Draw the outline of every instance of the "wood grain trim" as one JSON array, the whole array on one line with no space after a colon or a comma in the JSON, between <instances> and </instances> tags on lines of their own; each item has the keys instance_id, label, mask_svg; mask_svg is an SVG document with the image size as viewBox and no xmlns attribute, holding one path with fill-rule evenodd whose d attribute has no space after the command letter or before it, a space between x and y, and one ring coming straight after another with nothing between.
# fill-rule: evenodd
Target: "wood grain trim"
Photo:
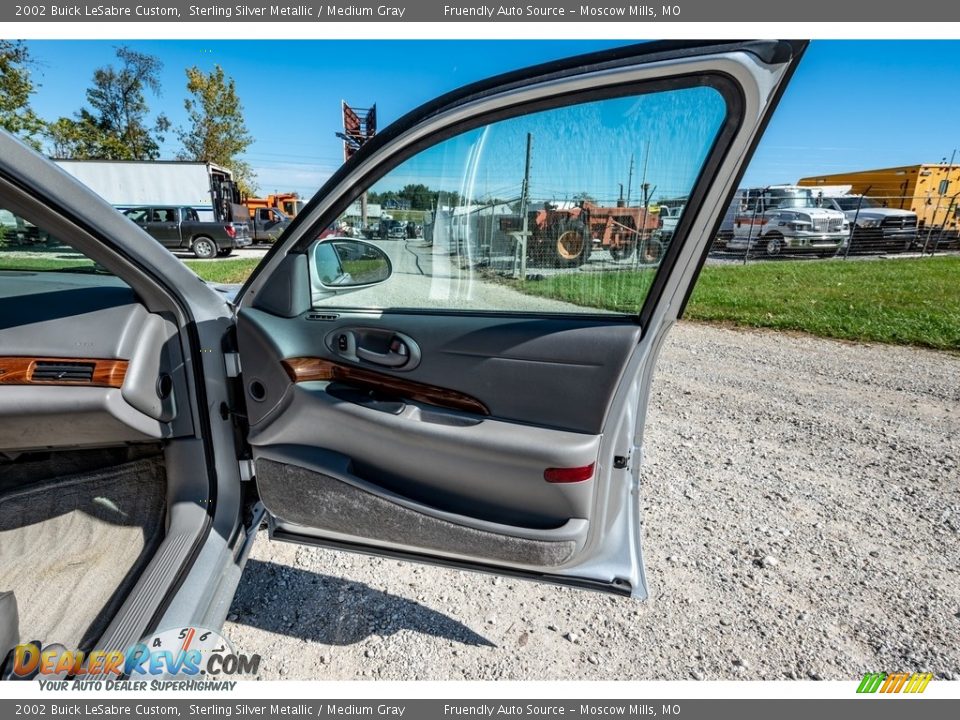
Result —
<instances>
[{"instance_id":1,"label":"wood grain trim","mask_svg":"<svg viewBox=\"0 0 960 720\"><path fill-rule=\"evenodd\" d=\"M0 356L0 385L44 385L121 388L129 364L127 360L81 358L67 358ZM92 364L94 368L91 380L55 380L33 379L33 373L38 362L61 363L75 363Z\"/></svg>"},{"instance_id":2,"label":"wood grain trim","mask_svg":"<svg viewBox=\"0 0 960 720\"><path fill-rule=\"evenodd\" d=\"M395 377L374 371L342 364L319 358L301 357L282 360L283 368L293 382L320 381L336 381L431 405L488 416L490 412L482 402L471 396L452 390Z\"/></svg>"}]
</instances>

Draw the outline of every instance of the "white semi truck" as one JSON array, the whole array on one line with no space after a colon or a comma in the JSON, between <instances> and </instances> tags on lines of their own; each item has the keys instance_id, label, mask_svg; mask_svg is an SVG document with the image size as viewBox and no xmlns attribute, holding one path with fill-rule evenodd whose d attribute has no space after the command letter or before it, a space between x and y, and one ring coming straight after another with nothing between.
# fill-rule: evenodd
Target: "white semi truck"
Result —
<instances>
[{"instance_id":1,"label":"white semi truck","mask_svg":"<svg viewBox=\"0 0 960 720\"><path fill-rule=\"evenodd\" d=\"M820 206L812 188L784 185L739 190L733 222L733 235L727 240L726 249L734 251L745 251L759 250L769 257L788 253L810 253L824 257L835 255L849 235L849 222L842 211Z\"/></svg>"}]
</instances>

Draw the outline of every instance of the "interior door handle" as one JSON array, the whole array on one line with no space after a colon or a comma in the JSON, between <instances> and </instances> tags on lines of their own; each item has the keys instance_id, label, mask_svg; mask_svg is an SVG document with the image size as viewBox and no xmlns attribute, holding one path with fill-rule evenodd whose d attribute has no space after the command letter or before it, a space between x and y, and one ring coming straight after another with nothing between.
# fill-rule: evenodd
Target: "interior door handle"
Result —
<instances>
[{"instance_id":1,"label":"interior door handle","mask_svg":"<svg viewBox=\"0 0 960 720\"><path fill-rule=\"evenodd\" d=\"M402 371L409 371L419 366L421 359L421 351L417 341L401 332L383 328L359 327L342 327L334 330L326 335L325 342L328 349L341 358L351 362L360 362L375 366Z\"/></svg>"},{"instance_id":2,"label":"interior door handle","mask_svg":"<svg viewBox=\"0 0 960 720\"><path fill-rule=\"evenodd\" d=\"M375 352L359 346L355 349L357 357L365 361L387 367L400 367L410 362L410 352L406 343L398 338L394 337L391 341L389 349L386 353Z\"/></svg>"}]
</instances>

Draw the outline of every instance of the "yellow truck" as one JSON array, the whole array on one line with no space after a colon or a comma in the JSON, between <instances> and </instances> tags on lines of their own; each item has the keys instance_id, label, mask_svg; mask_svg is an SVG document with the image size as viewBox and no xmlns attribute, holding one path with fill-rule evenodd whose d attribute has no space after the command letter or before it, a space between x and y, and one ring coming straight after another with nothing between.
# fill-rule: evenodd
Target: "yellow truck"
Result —
<instances>
[{"instance_id":1,"label":"yellow truck","mask_svg":"<svg viewBox=\"0 0 960 720\"><path fill-rule=\"evenodd\" d=\"M921 245L931 236L935 241L956 243L960 234L960 164L922 164L807 177L799 180L798 185L812 187L850 186L849 193L865 195L879 202L882 206L913 211L918 216L918 230L917 243Z\"/></svg>"}]
</instances>

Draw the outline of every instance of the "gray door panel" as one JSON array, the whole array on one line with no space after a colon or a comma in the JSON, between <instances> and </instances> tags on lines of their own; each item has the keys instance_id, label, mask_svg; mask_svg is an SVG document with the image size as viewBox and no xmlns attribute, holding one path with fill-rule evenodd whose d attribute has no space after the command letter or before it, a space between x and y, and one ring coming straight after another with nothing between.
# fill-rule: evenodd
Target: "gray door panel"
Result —
<instances>
[{"instance_id":1,"label":"gray door panel","mask_svg":"<svg viewBox=\"0 0 960 720\"><path fill-rule=\"evenodd\" d=\"M352 459L355 475L389 492L433 508L496 523L529 528L554 528L574 518L588 519L594 491L591 482L551 483L544 479L545 469L586 467L598 461L600 433L577 432L535 424L529 417L534 412L559 425L578 410L562 387L580 372L596 375L603 367L594 349L605 348L609 355L606 371L617 380L636 345L639 329L624 323L588 328L582 320L551 319L557 336L516 334L517 346L503 348L508 332L495 332L499 325L514 329L521 321L485 318L447 318L399 315L378 319L421 343L424 361L411 375L421 374L437 385L448 380L450 389L472 394L492 409L487 416L443 408L415 400L387 397L380 403L368 404L342 391L349 383L293 382L281 368L284 358L314 355L337 360L323 339L336 328L370 323L375 317L342 312L336 321L324 322L270 317L256 311L243 310L238 320L240 349L246 359L244 375L246 385L259 382L267 389L263 403L249 402L250 442L257 453L281 445L314 446L322 452L334 450ZM543 387L542 402L521 418L501 417L494 412L506 386L515 393L516 367L527 372L527 386ZM536 352L537 361L479 361L497 354L521 356L522 352ZM602 418L613 393L611 389L596 412ZM542 324L532 320L527 326L533 334ZM421 334L432 318L434 327L428 336ZM605 384L585 382L599 393ZM269 338L284 338L283 347L277 347ZM452 337L441 335L446 323ZM528 346L544 347L544 353Z\"/></svg>"},{"instance_id":2,"label":"gray door panel","mask_svg":"<svg viewBox=\"0 0 960 720\"><path fill-rule=\"evenodd\" d=\"M239 313L238 330L247 384L256 378L262 381L268 395L248 408L252 425L258 422L278 403L290 380L278 361L289 358L319 357L340 363L343 359L326 341L343 329L379 328L407 335L419 345L422 360L413 370L392 372L371 363L356 363L368 369L457 391L480 400L495 418L583 433L599 434L613 393L622 376L628 357L640 340L641 330L633 321L620 319L549 317L483 316L347 311L307 313L295 318L280 318L260 310L245 308Z\"/></svg>"}]
</instances>

